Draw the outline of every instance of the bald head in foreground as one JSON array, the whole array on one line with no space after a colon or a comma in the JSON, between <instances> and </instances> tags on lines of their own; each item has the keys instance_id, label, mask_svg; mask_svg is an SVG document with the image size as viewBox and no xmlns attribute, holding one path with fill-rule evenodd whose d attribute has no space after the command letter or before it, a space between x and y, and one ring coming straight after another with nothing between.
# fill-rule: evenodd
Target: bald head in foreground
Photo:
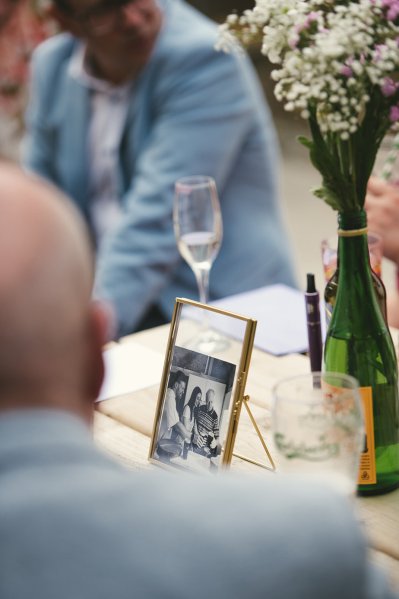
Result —
<instances>
[{"instance_id":1,"label":"bald head in foreground","mask_svg":"<svg viewBox=\"0 0 399 599\"><path fill-rule=\"evenodd\" d=\"M10 167L0 165L0 328L2 339L0 354L0 599L165 599L241 598L302 599L386 599L394 597L380 577L367 563L365 544L347 501L300 479L291 483L261 473L257 478L228 475L202 477L150 469L146 472L128 472L96 449L89 434L94 402L102 380L101 350L106 323L101 307L91 303L92 261L86 233L73 208L53 188Z\"/></svg>"},{"instance_id":2,"label":"bald head in foreground","mask_svg":"<svg viewBox=\"0 0 399 599\"><path fill-rule=\"evenodd\" d=\"M24 175L18 168L0 164L0 257L2 265L0 271L0 327L2 339L0 350L0 399L2 408L41 406L66 408L84 416L89 421L92 417L92 405L102 382L103 370L101 350L104 340L106 322L101 306L90 302L93 280L93 262L86 230L74 208L55 188L32 176Z\"/></svg>"}]
</instances>

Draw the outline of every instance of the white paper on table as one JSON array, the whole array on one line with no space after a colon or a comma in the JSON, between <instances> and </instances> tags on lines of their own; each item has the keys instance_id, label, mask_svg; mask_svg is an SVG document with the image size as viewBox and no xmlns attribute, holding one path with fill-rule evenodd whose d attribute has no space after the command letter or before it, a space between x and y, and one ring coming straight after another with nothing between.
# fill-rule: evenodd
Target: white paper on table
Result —
<instances>
[{"instance_id":1,"label":"white paper on table","mask_svg":"<svg viewBox=\"0 0 399 599\"><path fill-rule=\"evenodd\" d=\"M103 352L105 364L105 375L104 382L97 401L101 401L149 387L160 383L164 361L164 355L135 342L125 342L127 343L118 344Z\"/></svg>"},{"instance_id":2,"label":"white paper on table","mask_svg":"<svg viewBox=\"0 0 399 599\"><path fill-rule=\"evenodd\" d=\"M304 293L282 284L278 284L261 288L231 296L215 301L211 305L252 318L258 321L254 343L255 347L276 355L308 351L307 325ZM237 338L234 331L235 320L231 318L228 326L225 319L222 325L227 327L223 332ZM322 330L325 331L323 301L320 306Z\"/></svg>"}]
</instances>

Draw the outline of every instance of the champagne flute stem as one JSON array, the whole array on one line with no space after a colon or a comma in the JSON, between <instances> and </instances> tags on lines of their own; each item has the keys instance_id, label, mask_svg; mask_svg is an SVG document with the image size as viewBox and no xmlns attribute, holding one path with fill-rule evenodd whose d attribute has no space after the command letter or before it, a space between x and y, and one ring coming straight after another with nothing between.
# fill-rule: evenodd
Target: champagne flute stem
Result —
<instances>
[{"instance_id":1,"label":"champagne flute stem","mask_svg":"<svg viewBox=\"0 0 399 599\"><path fill-rule=\"evenodd\" d=\"M209 287L209 268L205 269L201 268L194 268L194 273L197 281L199 292L199 298L201 303L206 304L208 303ZM207 331L209 327L208 314L207 310L203 310L202 319L202 330Z\"/></svg>"},{"instance_id":2,"label":"champagne flute stem","mask_svg":"<svg viewBox=\"0 0 399 599\"><path fill-rule=\"evenodd\" d=\"M206 304L208 303L209 285L209 268L193 268L195 276L197 281L199 292L199 296L200 302Z\"/></svg>"}]
</instances>

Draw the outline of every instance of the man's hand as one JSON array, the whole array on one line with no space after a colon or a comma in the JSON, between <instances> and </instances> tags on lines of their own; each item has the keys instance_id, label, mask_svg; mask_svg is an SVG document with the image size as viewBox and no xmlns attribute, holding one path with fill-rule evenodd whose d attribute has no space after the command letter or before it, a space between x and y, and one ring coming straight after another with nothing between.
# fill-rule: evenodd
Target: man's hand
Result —
<instances>
[{"instance_id":1,"label":"man's hand","mask_svg":"<svg viewBox=\"0 0 399 599\"><path fill-rule=\"evenodd\" d=\"M191 434L185 427L182 422L177 422L172 428L177 432L178 432L185 442L190 443L191 441Z\"/></svg>"},{"instance_id":2,"label":"man's hand","mask_svg":"<svg viewBox=\"0 0 399 599\"><path fill-rule=\"evenodd\" d=\"M371 177L368 184L365 206L367 213L369 230L379 234L383 240L383 252L386 257L393 261L399 266L399 187L390 184L376 177Z\"/></svg>"}]
</instances>

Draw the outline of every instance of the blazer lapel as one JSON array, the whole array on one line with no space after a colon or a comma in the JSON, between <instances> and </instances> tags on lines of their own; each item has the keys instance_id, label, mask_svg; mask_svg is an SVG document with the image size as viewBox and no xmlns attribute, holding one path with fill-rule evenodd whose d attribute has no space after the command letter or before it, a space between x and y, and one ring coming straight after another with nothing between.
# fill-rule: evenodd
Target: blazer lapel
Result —
<instances>
[{"instance_id":1,"label":"blazer lapel","mask_svg":"<svg viewBox=\"0 0 399 599\"><path fill-rule=\"evenodd\" d=\"M65 88L65 94L64 98L66 107L63 113L66 117L63 126L63 151L62 166L65 178L65 186L66 190L75 200L84 213L88 216L89 165L88 162L88 135L90 99L88 89L81 85L76 81L71 78Z\"/></svg>"}]
</instances>

